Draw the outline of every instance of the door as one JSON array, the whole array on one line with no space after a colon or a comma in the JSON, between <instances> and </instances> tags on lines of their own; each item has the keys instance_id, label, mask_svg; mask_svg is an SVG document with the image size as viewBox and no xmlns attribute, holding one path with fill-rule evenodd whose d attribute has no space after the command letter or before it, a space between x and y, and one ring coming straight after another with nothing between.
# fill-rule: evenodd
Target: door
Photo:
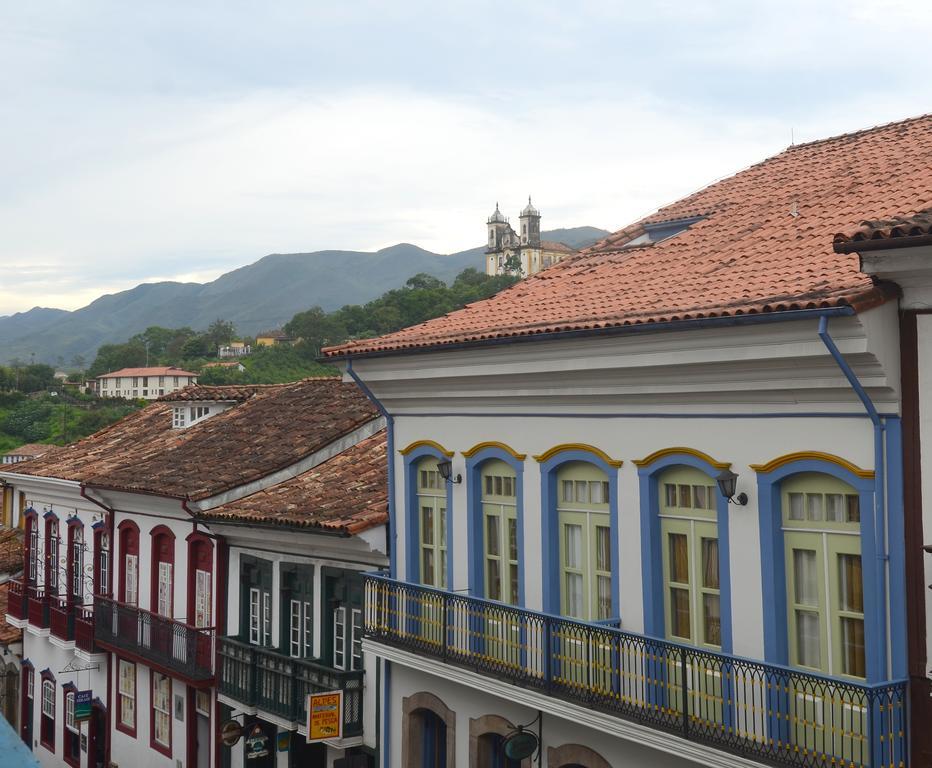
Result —
<instances>
[{"instance_id":1,"label":"door","mask_svg":"<svg viewBox=\"0 0 932 768\"><path fill-rule=\"evenodd\" d=\"M240 605L240 636L244 642L265 647L272 646L272 562L244 555L240 559L240 576L241 582Z\"/></svg>"},{"instance_id":2,"label":"door","mask_svg":"<svg viewBox=\"0 0 932 768\"><path fill-rule=\"evenodd\" d=\"M106 764L107 740L107 733L106 714L101 706L94 704L91 711L91 717L89 725L88 748L88 762L89 768L103 768Z\"/></svg>"},{"instance_id":3,"label":"door","mask_svg":"<svg viewBox=\"0 0 932 768\"><path fill-rule=\"evenodd\" d=\"M198 710L196 717L197 725L196 738L197 736L197 768L210 768L210 719Z\"/></svg>"}]
</instances>

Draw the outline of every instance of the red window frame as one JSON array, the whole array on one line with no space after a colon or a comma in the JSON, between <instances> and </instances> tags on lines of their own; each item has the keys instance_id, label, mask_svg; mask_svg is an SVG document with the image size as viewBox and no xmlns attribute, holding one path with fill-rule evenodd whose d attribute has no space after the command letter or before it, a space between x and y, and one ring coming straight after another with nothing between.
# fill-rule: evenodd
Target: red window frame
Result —
<instances>
[{"instance_id":1,"label":"red window frame","mask_svg":"<svg viewBox=\"0 0 932 768\"><path fill-rule=\"evenodd\" d=\"M74 683L70 682L62 685L63 703L62 734L63 758L65 763L73 768L80 768L80 726L77 732L69 730L67 724L67 696L77 694L77 688ZM69 742L71 742L71 746L76 747L75 751L78 755L73 758L69 753Z\"/></svg>"},{"instance_id":2,"label":"red window frame","mask_svg":"<svg viewBox=\"0 0 932 768\"><path fill-rule=\"evenodd\" d=\"M102 538L105 534L109 536L110 532L106 524L99 524L94 527L93 537L94 551L95 555L93 559L93 578L94 594L106 596L111 595L110 586L113 578L114 560L114 543L112 535L109 539L108 554L107 583L102 583L100 563L101 559L100 554L102 551Z\"/></svg>"},{"instance_id":3,"label":"red window frame","mask_svg":"<svg viewBox=\"0 0 932 768\"><path fill-rule=\"evenodd\" d=\"M80 529L83 537L84 531L83 522L77 517L72 517L68 522L67 582L65 591L68 601L74 604L79 605L83 604L84 591L83 572L84 557L82 553L80 581L80 594L75 595L73 588L75 579L74 542L76 530ZM82 537L82 544L85 543Z\"/></svg>"},{"instance_id":4,"label":"red window frame","mask_svg":"<svg viewBox=\"0 0 932 768\"><path fill-rule=\"evenodd\" d=\"M46 591L46 598L56 597L59 593L60 585L59 573L57 569L57 561L60 557L60 544L61 546L59 519L54 513L50 512L45 515L45 548L44 555L45 563L44 584ZM53 526L55 534L55 548L54 557L51 549ZM54 586L51 578L54 574Z\"/></svg>"},{"instance_id":5,"label":"red window frame","mask_svg":"<svg viewBox=\"0 0 932 768\"><path fill-rule=\"evenodd\" d=\"M139 715L138 686L138 665L131 661L114 656L116 661L115 690L115 696L116 704L115 709L116 715L114 723L115 728L121 732L136 739ZM133 727L126 726L122 721L122 701L120 693L120 666L122 662L132 665L134 669L133 681L134 685L133 692L134 710Z\"/></svg>"},{"instance_id":6,"label":"red window frame","mask_svg":"<svg viewBox=\"0 0 932 768\"><path fill-rule=\"evenodd\" d=\"M41 678L39 704L40 722L39 735L40 744L45 748L54 754L55 752L55 722L57 711L57 688L55 678L49 670L44 670L41 674ZM43 706L45 684L47 681L52 683L53 687L52 708L52 715L49 719L45 714ZM50 721L48 727L46 727L46 720ZM45 739L48 734L50 740Z\"/></svg>"},{"instance_id":7,"label":"red window frame","mask_svg":"<svg viewBox=\"0 0 932 768\"><path fill-rule=\"evenodd\" d=\"M187 608L188 624L196 625L195 619L196 611L196 574L198 570L205 571L210 574L211 586L210 604L208 608L211 616L207 626L214 626L214 609L213 604L215 589L213 567L213 545L209 538L200 533L187 536L188 548L187 570L188 594Z\"/></svg>"},{"instance_id":8,"label":"red window frame","mask_svg":"<svg viewBox=\"0 0 932 768\"><path fill-rule=\"evenodd\" d=\"M33 508L25 513L24 565L24 575L26 584L37 585L39 573L38 526L38 515Z\"/></svg>"},{"instance_id":9,"label":"red window frame","mask_svg":"<svg viewBox=\"0 0 932 768\"><path fill-rule=\"evenodd\" d=\"M122 521L118 528L120 545L119 554L120 573L118 598L119 602L126 602L126 561L127 555L133 555L137 558L136 575L136 605L139 601L139 528L133 521Z\"/></svg>"},{"instance_id":10,"label":"red window frame","mask_svg":"<svg viewBox=\"0 0 932 768\"><path fill-rule=\"evenodd\" d=\"M171 564L171 579L169 591L169 603L167 617L171 619L174 615L175 557L175 535L165 524L154 527L150 532L151 540L150 578L150 612L159 614L158 592L159 586L159 567L161 563Z\"/></svg>"},{"instance_id":11,"label":"red window frame","mask_svg":"<svg viewBox=\"0 0 932 768\"><path fill-rule=\"evenodd\" d=\"M163 674L154 669L150 669L149 673L150 689L150 719L149 723L150 735L150 747L164 755L170 758L172 756L173 716L172 708L173 704L173 682L171 677ZM168 733L168 745L164 745L155 740L155 709L154 705L155 683L157 675L168 679L169 683L168 698L168 716L169 720Z\"/></svg>"},{"instance_id":12,"label":"red window frame","mask_svg":"<svg viewBox=\"0 0 932 768\"><path fill-rule=\"evenodd\" d=\"M34 667L31 662L24 660L21 666L21 687L20 691L21 703L21 717L20 734L22 738L27 725L27 720L33 720L29 725L34 727ZM28 703L31 699L33 703L33 711L30 713L28 709ZM28 747L32 748L32 743L30 742ZM32 679L32 685L30 685L30 679ZM31 713L32 717L28 717Z\"/></svg>"}]
</instances>

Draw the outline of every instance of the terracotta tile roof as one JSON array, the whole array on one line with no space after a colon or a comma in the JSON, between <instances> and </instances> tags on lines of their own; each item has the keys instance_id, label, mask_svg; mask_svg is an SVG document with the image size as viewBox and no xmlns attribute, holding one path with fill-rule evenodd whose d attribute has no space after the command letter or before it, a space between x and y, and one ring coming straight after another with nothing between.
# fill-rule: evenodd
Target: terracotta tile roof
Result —
<instances>
[{"instance_id":1,"label":"terracotta tile roof","mask_svg":"<svg viewBox=\"0 0 932 768\"><path fill-rule=\"evenodd\" d=\"M324 350L326 356L381 353L569 331L596 331L624 326L849 305L859 312L896 295L890 287L876 285L860 271L858 257L833 253L833 234L855 227L862 219L923 210L932 205L932 116L925 116L807 144L792 146L773 157L703 189L610 236L586 250L520 282L497 295L444 316L377 339L358 340ZM622 246L644 232L644 225L697 217L705 217L677 235L651 245L626 249Z\"/></svg>"},{"instance_id":2,"label":"terracotta tile roof","mask_svg":"<svg viewBox=\"0 0 932 768\"><path fill-rule=\"evenodd\" d=\"M243 402L259 393L280 385L205 385L195 384L181 388L158 398L158 401L206 401Z\"/></svg>"},{"instance_id":3,"label":"terracotta tile roof","mask_svg":"<svg viewBox=\"0 0 932 768\"><path fill-rule=\"evenodd\" d=\"M170 367L158 367L126 368L100 375L96 378L109 378L133 376L197 376L196 373L169 366Z\"/></svg>"},{"instance_id":4,"label":"terracotta tile roof","mask_svg":"<svg viewBox=\"0 0 932 768\"><path fill-rule=\"evenodd\" d=\"M8 645L22 640L23 631L7 624L6 619L10 586L9 582L0 584L0 644Z\"/></svg>"},{"instance_id":5,"label":"terracotta tile roof","mask_svg":"<svg viewBox=\"0 0 932 768\"><path fill-rule=\"evenodd\" d=\"M23 570L23 532L14 528L0 528L0 574L13 575Z\"/></svg>"},{"instance_id":6,"label":"terracotta tile roof","mask_svg":"<svg viewBox=\"0 0 932 768\"><path fill-rule=\"evenodd\" d=\"M834 249L841 254L867 249L868 244L872 247L881 247L888 248L915 245L921 239L924 243L932 234L932 208L928 208L909 215L902 215L886 219L862 221L859 227L846 233L836 233L834 240Z\"/></svg>"},{"instance_id":7,"label":"terracotta tile roof","mask_svg":"<svg viewBox=\"0 0 932 768\"><path fill-rule=\"evenodd\" d=\"M22 456L37 457L55 452L60 450L60 446L44 444L34 444L25 444L4 453L3 456Z\"/></svg>"},{"instance_id":8,"label":"terracotta tile roof","mask_svg":"<svg viewBox=\"0 0 932 768\"><path fill-rule=\"evenodd\" d=\"M577 250L563 243L555 241L541 241L540 245L542 250L558 252L569 254L577 253Z\"/></svg>"},{"instance_id":9,"label":"terracotta tile roof","mask_svg":"<svg viewBox=\"0 0 932 768\"><path fill-rule=\"evenodd\" d=\"M258 387L209 387L211 399L229 400L249 388L253 394L235 406L184 429L172 429L172 400L159 400L83 440L69 446L53 457L42 457L28 463L9 465L1 471L78 481L97 487L141 492L199 500L261 478L293 464L340 437L378 417L377 411L354 384L343 384L339 378L318 378L287 384ZM185 397L196 398L188 389Z\"/></svg>"},{"instance_id":10,"label":"terracotta tile roof","mask_svg":"<svg viewBox=\"0 0 932 768\"><path fill-rule=\"evenodd\" d=\"M208 519L268 523L285 526L322 529L349 534L353 534L386 523L388 519L386 436L383 430L300 475L244 498L203 512L200 516Z\"/></svg>"}]
</instances>

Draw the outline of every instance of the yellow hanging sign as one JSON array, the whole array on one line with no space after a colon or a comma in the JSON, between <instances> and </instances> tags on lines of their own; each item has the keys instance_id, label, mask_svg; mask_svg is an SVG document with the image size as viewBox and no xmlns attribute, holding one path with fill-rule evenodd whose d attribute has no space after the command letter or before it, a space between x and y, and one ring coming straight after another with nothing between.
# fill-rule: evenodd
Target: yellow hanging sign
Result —
<instances>
[{"instance_id":1,"label":"yellow hanging sign","mask_svg":"<svg viewBox=\"0 0 932 768\"><path fill-rule=\"evenodd\" d=\"M307 705L308 720L307 725L307 739L308 743L334 739L342 738L343 710L343 690L329 692L309 694Z\"/></svg>"}]
</instances>

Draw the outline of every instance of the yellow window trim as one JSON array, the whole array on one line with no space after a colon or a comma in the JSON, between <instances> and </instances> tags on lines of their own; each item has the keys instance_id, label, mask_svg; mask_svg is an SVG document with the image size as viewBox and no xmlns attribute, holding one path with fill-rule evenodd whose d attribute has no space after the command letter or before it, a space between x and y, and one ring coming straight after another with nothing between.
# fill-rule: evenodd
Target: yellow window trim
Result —
<instances>
[{"instance_id":1,"label":"yellow window trim","mask_svg":"<svg viewBox=\"0 0 932 768\"><path fill-rule=\"evenodd\" d=\"M615 460L609 457L605 452L598 448L591 445L578 443L571 443L569 444L561 444L553 447L542 454L533 456L538 463L544 463L554 456L562 452L576 450L592 453L600 458L608 465L615 468L620 468L623 463L621 460Z\"/></svg>"},{"instance_id":2,"label":"yellow window trim","mask_svg":"<svg viewBox=\"0 0 932 768\"><path fill-rule=\"evenodd\" d=\"M420 447L429 447L439 452L448 458L452 458L455 452L446 450L445 448L436 442L431 440L420 440L411 443L406 447L398 451L402 455L406 455Z\"/></svg>"},{"instance_id":3,"label":"yellow window trim","mask_svg":"<svg viewBox=\"0 0 932 768\"><path fill-rule=\"evenodd\" d=\"M497 448L507 453L518 461L524 461L526 458L526 454L517 453L509 446L501 442L495 441L485 441L477 444L466 451L462 451L462 455L467 458L470 458L483 450L490 448Z\"/></svg>"},{"instance_id":4,"label":"yellow window trim","mask_svg":"<svg viewBox=\"0 0 932 768\"><path fill-rule=\"evenodd\" d=\"M661 459L673 455L689 455L699 459L716 469L721 470L731 469L731 462L719 462L715 460L707 454L698 450L686 447L669 447L654 452L643 459L634 461L635 466L641 468L646 467Z\"/></svg>"},{"instance_id":5,"label":"yellow window trim","mask_svg":"<svg viewBox=\"0 0 932 768\"><path fill-rule=\"evenodd\" d=\"M858 477L866 479L874 479L875 475L874 470L863 469L845 459L835 455L816 451L803 451L789 454L776 458L764 464L751 464L749 468L758 473L768 473L793 462L808 460L815 460L834 464L847 470Z\"/></svg>"}]
</instances>

